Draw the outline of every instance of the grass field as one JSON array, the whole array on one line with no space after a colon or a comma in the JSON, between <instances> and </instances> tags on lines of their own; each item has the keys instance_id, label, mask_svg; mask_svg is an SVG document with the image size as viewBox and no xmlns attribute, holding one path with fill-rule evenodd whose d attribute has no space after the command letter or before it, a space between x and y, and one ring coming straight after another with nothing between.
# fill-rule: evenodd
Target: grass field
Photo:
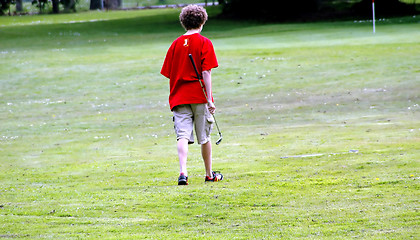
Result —
<instances>
[{"instance_id":1,"label":"grass field","mask_svg":"<svg viewBox=\"0 0 420 240\"><path fill-rule=\"evenodd\" d=\"M74 14L12 17L0 17L0 238L63 239L176 239L185 237L192 239L216 238L221 239L415 239L419 238L420 80L420 47L419 16L385 20L377 22L377 33L373 36L370 22L361 21L290 24L266 24L210 19L202 34L212 39L221 66L213 71L214 95L218 109L217 118L224 137L222 144L214 147L214 167L226 176L222 183L204 184L204 169L198 145L191 146L189 161L190 186L177 187L178 166L171 114L167 103L168 81L159 73L166 51L173 40L183 32L177 21L178 10L157 10L113 12L94 12ZM210 15L217 14L217 9L209 9Z\"/></svg>"}]
</instances>

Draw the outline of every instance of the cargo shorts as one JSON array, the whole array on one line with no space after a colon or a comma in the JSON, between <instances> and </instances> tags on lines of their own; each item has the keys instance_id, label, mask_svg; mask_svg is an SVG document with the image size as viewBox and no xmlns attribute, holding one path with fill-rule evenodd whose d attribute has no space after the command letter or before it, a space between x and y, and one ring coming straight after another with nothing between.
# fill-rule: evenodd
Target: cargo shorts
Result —
<instances>
[{"instance_id":1,"label":"cargo shorts","mask_svg":"<svg viewBox=\"0 0 420 240\"><path fill-rule=\"evenodd\" d=\"M183 138L187 139L189 144L194 144L194 135L193 126L196 133L198 144L204 144L210 141L210 137L213 126L214 119L210 112L209 112L207 104L185 104L183 105L179 105L173 108L173 114L174 126L175 132L177 136L177 140Z\"/></svg>"}]
</instances>

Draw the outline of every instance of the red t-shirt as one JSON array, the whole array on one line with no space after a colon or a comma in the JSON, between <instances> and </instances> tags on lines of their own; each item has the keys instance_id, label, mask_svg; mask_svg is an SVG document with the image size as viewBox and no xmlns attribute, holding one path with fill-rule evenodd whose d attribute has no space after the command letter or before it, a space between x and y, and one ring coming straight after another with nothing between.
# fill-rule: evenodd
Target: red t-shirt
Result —
<instances>
[{"instance_id":1,"label":"red t-shirt","mask_svg":"<svg viewBox=\"0 0 420 240\"><path fill-rule=\"evenodd\" d=\"M192 104L207 103L207 102L200 84L198 81L195 71L188 55L192 54L198 71L200 74L205 71L218 67L218 64L213 46L209 39L197 33L190 35L182 35L174 41L167 52L163 66L161 70L161 74L170 79L170 91L169 100L170 108L183 104Z\"/></svg>"}]
</instances>

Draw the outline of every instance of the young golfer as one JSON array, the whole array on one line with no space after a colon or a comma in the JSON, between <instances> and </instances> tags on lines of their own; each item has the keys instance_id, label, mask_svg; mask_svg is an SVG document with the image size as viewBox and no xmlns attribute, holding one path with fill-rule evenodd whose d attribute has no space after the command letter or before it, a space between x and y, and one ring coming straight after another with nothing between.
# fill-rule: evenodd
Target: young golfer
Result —
<instances>
[{"instance_id":1,"label":"young golfer","mask_svg":"<svg viewBox=\"0 0 420 240\"><path fill-rule=\"evenodd\" d=\"M194 5L188 5L182 9L180 16L181 25L185 28L186 33L175 40L170 47L167 53L163 66L161 70L161 74L168 78L170 87L169 104L174 116L174 126L177 137L177 145L180 168L180 174L178 180L178 185L188 185L187 159L188 151L188 144L194 143L193 126L195 130L198 143L201 144L201 151L204 162L206 174L205 181L222 181L223 175L212 170L212 147L210 139L210 135L212 128L213 119L212 115L216 108L213 102L212 92L211 69L218 67L218 64L213 46L210 40L200 34L208 16L206 11L203 7ZM199 73L201 73L208 99L206 99L192 64L189 58L189 53L193 57Z\"/></svg>"}]
</instances>

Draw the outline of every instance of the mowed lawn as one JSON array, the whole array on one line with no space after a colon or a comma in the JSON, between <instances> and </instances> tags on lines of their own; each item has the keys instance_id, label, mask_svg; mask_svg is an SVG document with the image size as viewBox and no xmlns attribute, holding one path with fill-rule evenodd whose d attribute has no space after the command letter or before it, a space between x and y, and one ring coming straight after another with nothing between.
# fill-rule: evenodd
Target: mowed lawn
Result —
<instances>
[{"instance_id":1,"label":"mowed lawn","mask_svg":"<svg viewBox=\"0 0 420 240\"><path fill-rule=\"evenodd\" d=\"M419 237L420 81L420 16L378 20L375 36L370 21L359 21L274 24L242 21L238 22L214 18L218 9L208 9L211 16L202 33L213 41L220 67L212 71L218 122L224 138L219 146L214 145L214 169L222 171L226 178L222 183L204 184L204 169L198 145L191 145L189 160L189 186L177 186L178 165L171 113L168 106L168 80L159 74L167 50L172 41L184 32L178 22L179 9L139 11L93 12L75 14L5 17L0 18L0 238L91 239L254 239L281 239L415 239Z\"/></svg>"}]
</instances>

